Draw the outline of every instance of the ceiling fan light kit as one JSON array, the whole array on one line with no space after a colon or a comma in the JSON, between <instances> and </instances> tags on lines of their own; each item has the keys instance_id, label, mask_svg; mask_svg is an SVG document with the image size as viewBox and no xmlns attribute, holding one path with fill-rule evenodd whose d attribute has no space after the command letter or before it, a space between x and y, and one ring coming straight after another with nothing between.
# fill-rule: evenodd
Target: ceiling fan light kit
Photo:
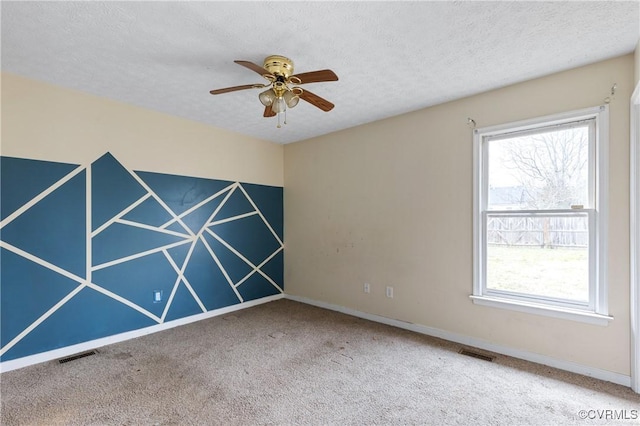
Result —
<instances>
[{"instance_id":1,"label":"ceiling fan light kit","mask_svg":"<svg viewBox=\"0 0 640 426\"><path fill-rule=\"evenodd\" d=\"M264 59L263 67L248 61L239 60L233 61L259 74L269 82L268 84L253 84L217 89L209 92L214 95L252 88L269 88L258 95L259 100L265 107L263 117L278 117L277 127L281 128L281 116L284 116L284 124L286 124L286 108L294 108L301 98L309 103L326 112L330 111L334 107L332 103L296 85L318 82L337 81L338 77L334 72L328 69L309 72L295 75L293 61L283 56L277 55L271 55Z\"/></svg>"}]
</instances>

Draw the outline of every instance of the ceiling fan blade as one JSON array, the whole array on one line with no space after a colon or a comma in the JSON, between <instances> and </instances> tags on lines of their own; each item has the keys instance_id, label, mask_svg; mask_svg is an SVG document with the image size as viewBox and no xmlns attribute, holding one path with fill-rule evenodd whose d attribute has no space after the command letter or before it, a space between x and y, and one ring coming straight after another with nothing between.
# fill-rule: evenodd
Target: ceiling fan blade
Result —
<instances>
[{"instance_id":1,"label":"ceiling fan blade","mask_svg":"<svg viewBox=\"0 0 640 426\"><path fill-rule=\"evenodd\" d=\"M258 65L249 61L239 60L235 60L234 62L251 70L261 75L272 75L269 71Z\"/></svg>"},{"instance_id":2,"label":"ceiling fan blade","mask_svg":"<svg viewBox=\"0 0 640 426\"><path fill-rule=\"evenodd\" d=\"M294 75L290 77L290 79L295 78L299 79L301 83L294 83L297 84L301 84L318 82L333 81L337 81L338 77L332 70L326 69L325 70L321 70L303 73Z\"/></svg>"},{"instance_id":3,"label":"ceiling fan blade","mask_svg":"<svg viewBox=\"0 0 640 426\"><path fill-rule=\"evenodd\" d=\"M263 116L264 117L271 117L276 116L276 114L273 110L271 105L266 107L265 108Z\"/></svg>"},{"instance_id":4,"label":"ceiling fan blade","mask_svg":"<svg viewBox=\"0 0 640 426\"><path fill-rule=\"evenodd\" d=\"M335 105L325 99L306 90L305 90L298 96L302 99L310 103L320 109L326 112L334 108Z\"/></svg>"},{"instance_id":5,"label":"ceiling fan blade","mask_svg":"<svg viewBox=\"0 0 640 426\"><path fill-rule=\"evenodd\" d=\"M235 91L253 88L259 88L264 87L267 85L257 84L248 84L250 85L245 85L229 87L220 89L212 90L209 92L213 95L216 95Z\"/></svg>"}]
</instances>

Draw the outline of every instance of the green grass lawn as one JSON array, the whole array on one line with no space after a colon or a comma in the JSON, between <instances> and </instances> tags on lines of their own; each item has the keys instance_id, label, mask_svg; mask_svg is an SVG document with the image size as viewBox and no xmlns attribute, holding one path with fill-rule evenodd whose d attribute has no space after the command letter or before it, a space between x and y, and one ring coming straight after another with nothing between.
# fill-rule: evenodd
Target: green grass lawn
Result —
<instances>
[{"instance_id":1,"label":"green grass lawn","mask_svg":"<svg viewBox=\"0 0 640 426\"><path fill-rule=\"evenodd\" d=\"M520 292L542 296L582 301L588 301L588 248L554 248L524 247L489 245L487 252L487 287L490 289Z\"/></svg>"}]
</instances>

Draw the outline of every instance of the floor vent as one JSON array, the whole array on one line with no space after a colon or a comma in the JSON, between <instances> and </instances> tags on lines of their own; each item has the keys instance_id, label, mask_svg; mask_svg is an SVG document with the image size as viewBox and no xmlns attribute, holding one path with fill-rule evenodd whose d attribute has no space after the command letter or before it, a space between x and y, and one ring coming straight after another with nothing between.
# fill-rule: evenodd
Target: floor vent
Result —
<instances>
[{"instance_id":1,"label":"floor vent","mask_svg":"<svg viewBox=\"0 0 640 426\"><path fill-rule=\"evenodd\" d=\"M60 359L59 362L61 364L72 361L89 356L94 355L98 353L95 349L90 351L86 352L75 355L68 357Z\"/></svg>"},{"instance_id":2,"label":"floor vent","mask_svg":"<svg viewBox=\"0 0 640 426\"><path fill-rule=\"evenodd\" d=\"M486 361L491 362L493 361L495 357L489 356L465 349L462 349L458 352L463 355L468 356Z\"/></svg>"}]
</instances>

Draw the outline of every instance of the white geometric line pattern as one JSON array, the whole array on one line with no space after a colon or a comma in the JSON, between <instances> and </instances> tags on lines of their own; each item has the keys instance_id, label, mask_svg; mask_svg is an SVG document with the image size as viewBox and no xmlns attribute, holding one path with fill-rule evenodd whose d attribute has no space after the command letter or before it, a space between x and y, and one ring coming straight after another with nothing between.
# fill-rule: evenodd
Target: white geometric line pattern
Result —
<instances>
[{"instance_id":1,"label":"white geometric line pattern","mask_svg":"<svg viewBox=\"0 0 640 426\"><path fill-rule=\"evenodd\" d=\"M195 246L195 242L193 242L190 247L184 263L182 268L178 268L175 262L171 257L166 250L163 250L163 253L168 261L177 273L177 277L173 286L169 297L162 314L160 323L164 322L167 315L169 309L173 301L174 297L179 285L183 278L184 268L186 268L191 255L192 251Z\"/></svg>"},{"instance_id":2,"label":"white geometric line pattern","mask_svg":"<svg viewBox=\"0 0 640 426\"><path fill-rule=\"evenodd\" d=\"M257 213L259 212L255 211L254 212L244 213L246 214L239 215L216 221L211 222L210 225L212 226L221 224L240 219L254 215L259 214Z\"/></svg>"},{"instance_id":3,"label":"white geometric line pattern","mask_svg":"<svg viewBox=\"0 0 640 426\"><path fill-rule=\"evenodd\" d=\"M201 312L282 292L282 285L262 269L283 251L283 242L256 203L240 182L223 183L222 187L206 196L193 192L201 198L193 205L178 214L155 188L159 185L147 180L149 172L134 172L124 167L108 153L90 165L78 166L0 222L0 230L7 228L23 215L40 213L38 204L49 197L60 197L56 192L81 172L85 170L84 203L84 245L86 253L86 276L82 277L48 259L35 255L33 247L19 238L17 242L0 240L0 247L37 265L79 284L19 330L14 325L7 340L0 349L0 356L4 355L82 293L91 290L140 314L157 324L197 313L193 308L185 308L189 303L197 305L197 311ZM122 168L127 172L113 180L122 182L124 194L134 185L144 191L143 196L137 196L92 232L92 216L97 207L92 192L92 180L97 178L91 168L99 161L115 172ZM160 265L166 279L166 271L172 271L175 277L167 289L168 296L164 305L152 305L152 290L161 283L144 283L148 288L142 289L140 283L132 282L122 285L115 277L143 276L140 270L141 260L150 265ZM258 255L261 261L256 264L242 254L243 249L225 240L211 228L232 226L225 232L235 232L247 223L248 234L257 226L265 227L276 242L263 244L251 240L252 234L232 239L247 249L255 251L256 244L270 251ZM251 269L234 283L227 262L221 258L205 237L206 232ZM139 219L124 219L130 212L140 216L166 215L170 218L157 227ZM268 291L264 286L239 290L253 276L261 276L273 289ZM30 343L29 347L16 354L14 358L44 351L53 348ZM220 185L220 181L178 177L174 180L179 183L186 179L193 179L193 185ZM0 281L2 287L11 286L19 295L18 284L9 279ZM224 282L213 278L206 273L219 269ZM125 324L119 332L140 328L139 324ZM204 210L219 199L219 204L210 212ZM3 296L2 305L20 302L8 300ZM229 294L217 302L215 294ZM163 179L172 179L171 175L158 175ZM168 228L173 225L179 226L183 231ZM275 264L277 269L281 280L281 266ZM207 295L208 301L202 299L200 291ZM273 201L281 208L281 198ZM215 293L207 285L217 285ZM226 216L216 217L226 209ZM170 315L175 305L177 314ZM152 268L144 271L152 273Z\"/></svg>"},{"instance_id":4,"label":"white geometric line pattern","mask_svg":"<svg viewBox=\"0 0 640 426\"><path fill-rule=\"evenodd\" d=\"M85 184L85 232L86 236L85 245L85 275L86 279L85 286L91 283L93 275L92 264L92 244L93 240L92 227L92 204L91 187L92 167L86 167Z\"/></svg>"},{"instance_id":5,"label":"white geometric line pattern","mask_svg":"<svg viewBox=\"0 0 640 426\"><path fill-rule=\"evenodd\" d=\"M0 222L0 230L18 217L23 213L48 195L55 190L67 182L78 174L87 168L79 165L76 169L69 173L61 179L56 182L48 188L33 198L10 215Z\"/></svg>"},{"instance_id":6,"label":"white geometric line pattern","mask_svg":"<svg viewBox=\"0 0 640 426\"><path fill-rule=\"evenodd\" d=\"M252 272L246 275L245 277L235 284L236 287L243 283L247 279L254 273L256 272L263 276L264 278L278 290L283 293L283 289L267 275L261 270L261 268L284 249L284 247L280 247L280 248L276 250L273 254L264 260L260 265L254 266Z\"/></svg>"},{"instance_id":7,"label":"white geometric line pattern","mask_svg":"<svg viewBox=\"0 0 640 426\"><path fill-rule=\"evenodd\" d=\"M113 266L115 265L133 260L176 247L192 242L191 238L184 239L186 240L159 247L120 258L91 267L91 271L96 271Z\"/></svg>"},{"instance_id":8,"label":"white geometric line pattern","mask_svg":"<svg viewBox=\"0 0 640 426\"><path fill-rule=\"evenodd\" d=\"M31 324L13 339L3 347L0 351L0 355L4 354L33 330L72 298L83 289L86 287L86 284L82 284L77 287L61 300Z\"/></svg>"},{"instance_id":9,"label":"white geometric line pattern","mask_svg":"<svg viewBox=\"0 0 640 426\"><path fill-rule=\"evenodd\" d=\"M242 297L238 291L232 280L218 258L213 251L208 243L201 234L200 238L210 255L212 257L216 264L220 269L223 275L228 283L234 291L239 300L243 301Z\"/></svg>"},{"instance_id":10,"label":"white geometric line pattern","mask_svg":"<svg viewBox=\"0 0 640 426\"><path fill-rule=\"evenodd\" d=\"M273 235L277 240L281 246L283 245L283 241L281 239L269 223L251 198L242 185L240 185L240 188L244 194L264 223L266 225Z\"/></svg>"},{"instance_id":11,"label":"white geometric line pattern","mask_svg":"<svg viewBox=\"0 0 640 426\"><path fill-rule=\"evenodd\" d=\"M172 221L176 221L180 223L187 232L193 237L193 233L182 221L166 204L137 174L132 171L127 169L127 170L131 175L144 189L148 191L148 192L166 211L168 213L173 217Z\"/></svg>"},{"instance_id":12,"label":"white geometric line pattern","mask_svg":"<svg viewBox=\"0 0 640 426\"><path fill-rule=\"evenodd\" d=\"M22 257L40 265L57 273L72 280L76 281L81 284L85 284L86 280L66 270L44 260L39 258L4 241L0 241L0 247L4 248Z\"/></svg>"},{"instance_id":13,"label":"white geometric line pattern","mask_svg":"<svg viewBox=\"0 0 640 426\"><path fill-rule=\"evenodd\" d=\"M105 295L118 301L147 316L160 324L161 320L158 317L148 311L126 299L102 287L95 284L88 282L87 287L91 288Z\"/></svg>"},{"instance_id":14,"label":"white geometric line pattern","mask_svg":"<svg viewBox=\"0 0 640 426\"><path fill-rule=\"evenodd\" d=\"M123 219L117 219L111 223L119 223L125 225L151 230L157 232L163 233L180 237L187 239L191 239L191 237L187 234L169 230L161 227L156 227L149 225L141 223Z\"/></svg>"},{"instance_id":15,"label":"white geometric line pattern","mask_svg":"<svg viewBox=\"0 0 640 426\"><path fill-rule=\"evenodd\" d=\"M165 228L176 222L176 221L185 217L192 213L199 208L205 205L222 194L228 191L227 198L231 193L238 185L237 183L234 183L229 186L221 190L205 199L189 209L160 226L161 230ZM219 209L218 209L210 216L212 217L216 214ZM219 207L221 207L226 199L223 202Z\"/></svg>"},{"instance_id":16,"label":"white geometric line pattern","mask_svg":"<svg viewBox=\"0 0 640 426\"><path fill-rule=\"evenodd\" d=\"M150 192L141 197L135 202L131 204L109 220L102 225L94 231L89 234L92 238L99 234L112 224L117 221L121 221L121 217L125 215L135 208L143 202L147 200L151 196ZM90 227L90 217L91 213L90 206L90 202L87 203L88 208L87 219L88 217L87 223ZM89 179L87 179L87 188L90 188L89 182L90 183ZM87 199L90 200L90 194L88 194Z\"/></svg>"},{"instance_id":17,"label":"white geometric line pattern","mask_svg":"<svg viewBox=\"0 0 640 426\"><path fill-rule=\"evenodd\" d=\"M228 279L230 284L236 287L240 285L256 272L260 273L274 286L280 291L282 290L273 280L264 274L260 270L260 268L275 256L282 250L283 250L283 246L281 246L261 263L260 265L256 266L249 260L220 237L215 233L211 229L207 228L206 231L228 249L235 254L249 266L253 269L253 270L235 284L225 275Z\"/></svg>"}]
</instances>

